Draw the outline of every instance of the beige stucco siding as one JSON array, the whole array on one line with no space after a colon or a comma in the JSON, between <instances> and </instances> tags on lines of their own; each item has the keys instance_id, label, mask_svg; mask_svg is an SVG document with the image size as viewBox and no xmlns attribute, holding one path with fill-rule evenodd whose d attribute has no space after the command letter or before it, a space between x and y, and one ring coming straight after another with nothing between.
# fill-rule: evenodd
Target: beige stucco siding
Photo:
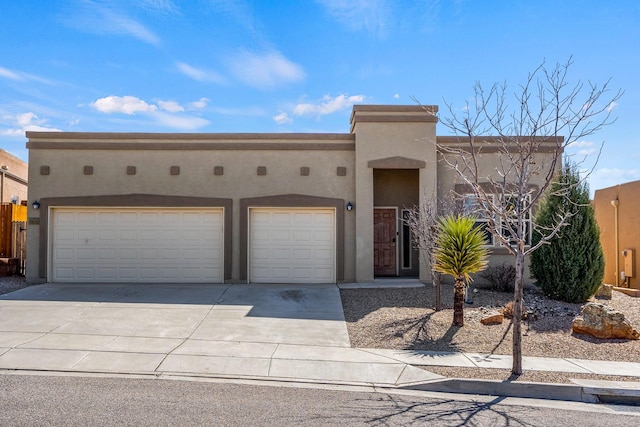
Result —
<instances>
[{"instance_id":1,"label":"beige stucco siding","mask_svg":"<svg viewBox=\"0 0 640 427\"><path fill-rule=\"evenodd\" d=\"M40 148L30 150L30 174L37 177L30 189L30 201L43 198L78 197L135 194L211 198L227 198L232 200L233 218L230 232L232 236L232 280L239 280L240 227L239 218L240 201L245 198L297 194L355 201L354 150L348 150L354 139L346 134L344 140L337 142L339 148L332 151L331 147L317 148L326 141L303 141L310 149L272 149L273 145L265 144L263 148L253 143L246 149L216 149L215 142L209 149L163 150L158 144L149 150L132 149L125 145L125 149L54 149ZM345 216L344 280L354 280L354 216ZM29 232L29 251L28 276L38 277L40 236L37 225L31 225ZM40 216L40 212L31 209L29 216L34 219ZM113 145L126 144L132 140L113 141ZM265 168L266 174L259 174L258 168ZM42 175L42 167L46 167L48 175ZM131 166L135 167L135 174L129 174ZM222 166L222 171L214 172L214 168ZM344 168L344 175L338 173L338 168Z\"/></svg>"}]
</instances>

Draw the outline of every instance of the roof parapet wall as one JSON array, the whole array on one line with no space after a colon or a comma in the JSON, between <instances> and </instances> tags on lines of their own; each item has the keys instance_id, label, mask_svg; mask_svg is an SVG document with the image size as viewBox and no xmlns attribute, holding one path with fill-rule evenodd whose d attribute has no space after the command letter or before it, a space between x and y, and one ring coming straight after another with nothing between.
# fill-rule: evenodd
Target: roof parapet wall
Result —
<instances>
[{"instance_id":1,"label":"roof parapet wall","mask_svg":"<svg viewBox=\"0 0 640 427\"><path fill-rule=\"evenodd\" d=\"M387 122L429 122L436 123L438 120L437 114L438 110L438 105L354 105L350 120L351 126L350 130L352 134L357 123L372 122L382 123Z\"/></svg>"}]
</instances>

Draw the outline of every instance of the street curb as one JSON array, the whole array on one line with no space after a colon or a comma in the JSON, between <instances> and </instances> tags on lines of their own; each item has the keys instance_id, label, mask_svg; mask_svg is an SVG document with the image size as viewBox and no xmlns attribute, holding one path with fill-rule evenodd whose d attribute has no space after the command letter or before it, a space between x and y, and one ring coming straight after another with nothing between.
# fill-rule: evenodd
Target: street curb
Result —
<instances>
[{"instance_id":1,"label":"street curb","mask_svg":"<svg viewBox=\"0 0 640 427\"><path fill-rule=\"evenodd\" d=\"M436 392L487 395L494 395L508 397L529 398L594 403L615 403L627 405L640 406L640 389L625 389L623 393L619 387L609 387L605 385L597 387L577 384L565 384L530 382L516 382L492 380L449 378L427 383L416 384L398 387L405 389Z\"/></svg>"}]
</instances>

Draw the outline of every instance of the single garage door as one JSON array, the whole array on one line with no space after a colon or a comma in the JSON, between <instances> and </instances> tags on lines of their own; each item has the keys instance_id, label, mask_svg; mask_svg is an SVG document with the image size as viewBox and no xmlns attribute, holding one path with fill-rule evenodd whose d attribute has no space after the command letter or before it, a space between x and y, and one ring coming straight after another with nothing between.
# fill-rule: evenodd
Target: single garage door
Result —
<instances>
[{"instance_id":1,"label":"single garage door","mask_svg":"<svg viewBox=\"0 0 640 427\"><path fill-rule=\"evenodd\" d=\"M336 256L335 239L335 209L250 208L249 257L249 280L253 283L335 283L335 260Z\"/></svg>"},{"instance_id":2,"label":"single garage door","mask_svg":"<svg viewBox=\"0 0 640 427\"><path fill-rule=\"evenodd\" d=\"M223 282L223 209L119 208L53 208L51 215L51 237L50 280L56 282L88 282L211 283Z\"/></svg>"}]
</instances>

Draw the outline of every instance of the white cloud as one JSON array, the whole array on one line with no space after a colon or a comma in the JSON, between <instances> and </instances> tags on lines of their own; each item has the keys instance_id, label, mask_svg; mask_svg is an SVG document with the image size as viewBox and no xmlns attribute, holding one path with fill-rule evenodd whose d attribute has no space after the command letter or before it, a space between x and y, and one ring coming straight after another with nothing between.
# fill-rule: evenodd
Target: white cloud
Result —
<instances>
[{"instance_id":1,"label":"white cloud","mask_svg":"<svg viewBox=\"0 0 640 427\"><path fill-rule=\"evenodd\" d=\"M279 86L287 84L301 81L305 78L305 74L301 66L290 61L278 52L274 51L262 54L258 54L247 52L242 52L230 60L229 67L231 72L237 79L249 86L260 89L272 89Z\"/></svg>"},{"instance_id":2,"label":"white cloud","mask_svg":"<svg viewBox=\"0 0 640 427\"><path fill-rule=\"evenodd\" d=\"M200 117L197 117L185 115L178 115L161 112L155 112L152 116L157 123L163 126L184 131L195 130L203 127L209 125L209 121Z\"/></svg>"},{"instance_id":3,"label":"white cloud","mask_svg":"<svg viewBox=\"0 0 640 427\"><path fill-rule=\"evenodd\" d=\"M113 114L118 113L132 116L138 114L146 116L161 126L182 130L195 130L207 126L210 122L203 118L182 113L186 110L181 105L174 101L158 101L157 105L148 103L140 98L132 96L109 96L101 98L90 104L96 110L106 114ZM200 102L206 102L206 98L201 98Z\"/></svg>"},{"instance_id":4,"label":"white cloud","mask_svg":"<svg viewBox=\"0 0 640 427\"><path fill-rule=\"evenodd\" d=\"M567 150L572 152L572 154L583 156L589 156L597 153L598 149L594 142L588 141L574 141L567 146Z\"/></svg>"},{"instance_id":5,"label":"white cloud","mask_svg":"<svg viewBox=\"0 0 640 427\"><path fill-rule=\"evenodd\" d=\"M16 80L23 80L23 78L18 74L17 73L2 67L0 67L0 77L9 78L7 79Z\"/></svg>"},{"instance_id":6,"label":"white cloud","mask_svg":"<svg viewBox=\"0 0 640 427\"><path fill-rule=\"evenodd\" d=\"M640 169L605 168L600 168L595 170L594 170L588 179L591 193L597 190L633 181L640 180Z\"/></svg>"},{"instance_id":7,"label":"white cloud","mask_svg":"<svg viewBox=\"0 0 640 427\"><path fill-rule=\"evenodd\" d=\"M614 108L618 105L616 102L612 102L608 105L607 110L608 113L612 112Z\"/></svg>"},{"instance_id":8,"label":"white cloud","mask_svg":"<svg viewBox=\"0 0 640 427\"><path fill-rule=\"evenodd\" d=\"M366 96L360 95L349 96L342 94L333 98L326 94L319 103L302 103L298 104L294 107L293 114L297 116L314 115L325 115L350 108L356 103L360 103L364 101L365 97Z\"/></svg>"},{"instance_id":9,"label":"white cloud","mask_svg":"<svg viewBox=\"0 0 640 427\"><path fill-rule=\"evenodd\" d=\"M210 99L203 97L196 101L191 102L188 104L188 108L194 110L199 110L204 109L207 105Z\"/></svg>"},{"instance_id":10,"label":"white cloud","mask_svg":"<svg viewBox=\"0 0 640 427\"><path fill-rule=\"evenodd\" d=\"M101 112L109 114L112 113L121 113L129 115L132 115L136 113L147 113L155 111L158 107L148 103L136 97L130 96L118 97L120 96L108 96L97 100L90 106Z\"/></svg>"},{"instance_id":11,"label":"white cloud","mask_svg":"<svg viewBox=\"0 0 640 427\"><path fill-rule=\"evenodd\" d=\"M14 71L0 66L0 77L9 79L17 81L34 81L46 84L53 84L50 80L31 74L19 71Z\"/></svg>"},{"instance_id":12,"label":"white cloud","mask_svg":"<svg viewBox=\"0 0 640 427\"><path fill-rule=\"evenodd\" d=\"M209 82L221 84L225 83L226 81L224 77L218 73L208 70L203 70L182 62L177 62L176 65L177 69L183 74L192 79L202 82Z\"/></svg>"},{"instance_id":13,"label":"white cloud","mask_svg":"<svg viewBox=\"0 0 640 427\"><path fill-rule=\"evenodd\" d=\"M292 120L286 112L283 112L275 116L273 116L273 120L278 124L285 124L292 123L293 120Z\"/></svg>"},{"instance_id":14,"label":"white cloud","mask_svg":"<svg viewBox=\"0 0 640 427\"><path fill-rule=\"evenodd\" d=\"M100 3L96 1L81 1L71 4L68 12L64 14L63 20L66 25L89 33L98 34L110 34L128 36L133 37L144 42L157 46L161 43L160 39L157 35L135 19L129 17L112 3Z\"/></svg>"},{"instance_id":15,"label":"white cloud","mask_svg":"<svg viewBox=\"0 0 640 427\"><path fill-rule=\"evenodd\" d=\"M172 113L185 111L184 107L181 106L181 105L174 101L166 101L158 100L157 102L160 109L167 111Z\"/></svg>"},{"instance_id":16,"label":"white cloud","mask_svg":"<svg viewBox=\"0 0 640 427\"><path fill-rule=\"evenodd\" d=\"M335 19L342 25L353 31L366 30L380 35L384 35L387 25L387 20L392 14L392 8L387 0L317 0L317 2L323 6L329 15Z\"/></svg>"},{"instance_id":17,"label":"white cloud","mask_svg":"<svg viewBox=\"0 0 640 427\"><path fill-rule=\"evenodd\" d=\"M2 121L10 124L11 128L0 130L0 135L12 137L24 137L24 133L27 131L42 131L57 132L61 130L53 127L47 126L47 120L39 118L35 113L31 112L24 113L13 115L6 115L2 116Z\"/></svg>"},{"instance_id":18,"label":"white cloud","mask_svg":"<svg viewBox=\"0 0 640 427\"><path fill-rule=\"evenodd\" d=\"M396 92L393 96L394 99L399 99L400 97L401 96L397 93Z\"/></svg>"}]
</instances>

